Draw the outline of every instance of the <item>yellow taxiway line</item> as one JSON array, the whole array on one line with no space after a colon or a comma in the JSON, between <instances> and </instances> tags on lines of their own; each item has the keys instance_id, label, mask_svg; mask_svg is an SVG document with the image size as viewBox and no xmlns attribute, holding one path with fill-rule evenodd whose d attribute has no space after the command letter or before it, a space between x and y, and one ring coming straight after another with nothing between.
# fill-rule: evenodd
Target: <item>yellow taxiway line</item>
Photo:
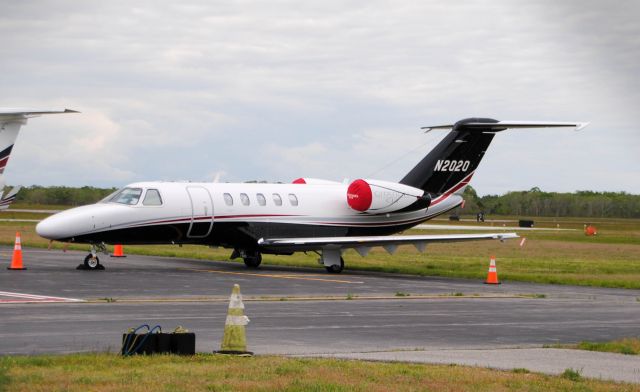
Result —
<instances>
[{"instance_id":1,"label":"yellow taxiway line","mask_svg":"<svg viewBox=\"0 0 640 392\"><path fill-rule=\"evenodd\" d=\"M304 280L311 281L318 281L334 283L359 284L365 284L361 281L354 281L333 279L315 278L301 276L295 275L273 274L252 273L242 272L223 271L219 270L206 269L201 269L179 268L182 270L186 270L198 272L203 272L223 274L236 275L253 276L269 278L284 279Z\"/></svg>"}]
</instances>

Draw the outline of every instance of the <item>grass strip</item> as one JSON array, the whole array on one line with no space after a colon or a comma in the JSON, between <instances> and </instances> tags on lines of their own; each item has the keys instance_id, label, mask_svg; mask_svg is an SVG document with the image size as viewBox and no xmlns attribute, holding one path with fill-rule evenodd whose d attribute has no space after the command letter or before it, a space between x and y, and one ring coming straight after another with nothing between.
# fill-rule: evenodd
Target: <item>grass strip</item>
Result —
<instances>
[{"instance_id":1,"label":"grass strip","mask_svg":"<svg viewBox=\"0 0 640 392\"><path fill-rule=\"evenodd\" d=\"M417 390L452 391L464 390L483 391L569 391L578 390L601 391L639 391L640 386L636 385L572 377L552 376L528 372L524 369L504 371L462 366L373 362L329 359L292 358L265 356L244 358L207 354L185 357L167 355L123 357L111 354L91 353L55 356L0 357L0 389L11 391L114 391L118 390L139 391L252 391L256 390L273 391L413 391Z\"/></svg>"},{"instance_id":2,"label":"grass strip","mask_svg":"<svg viewBox=\"0 0 640 392\"><path fill-rule=\"evenodd\" d=\"M629 355L636 355L640 354L640 339L636 338L625 338L608 342L592 342L586 341L580 342L577 346L578 349L592 351L596 351L617 353Z\"/></svg>"},{"instance_id":3,"label":"grass strip","mask_svg":"<svg viewBox=\"0 0 640 392\"><path fill-rule=\"evenodd\" d=\"M577 344L567 344L553 345L553 348L565 348L592 351L616 353L628 355L640 355L640 338L632 337L605 342L597 342L583 341Z\"/></svg>"}]
</instances>

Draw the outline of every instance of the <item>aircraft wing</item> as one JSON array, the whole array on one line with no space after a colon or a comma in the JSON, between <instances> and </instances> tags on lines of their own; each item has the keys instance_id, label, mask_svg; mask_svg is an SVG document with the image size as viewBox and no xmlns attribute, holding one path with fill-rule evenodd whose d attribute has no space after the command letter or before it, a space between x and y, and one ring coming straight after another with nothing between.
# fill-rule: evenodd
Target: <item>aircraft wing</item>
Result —
<instances>
[{"instance_id":1,"label":"aircraft wing","mask_svg":"<svg viewBox=\"0 0 640 392\"><path fill-rule=\"evenodd\" d=\"M398 245L413 245L420 251L424 251L427 244L432 243L459 242L464 241L487 240L498 240L502 241L520 237L515 233L484 233L482 234L458 234L436 235L366 236L354 237L322 237L300 238L282 238L266 239L262 238L258 240L258 245L263 248L270 250L291 251L308 251L319 250L328 248L339 249L355 248L362 256L366 255L371 247L381 246L385 248L389 253L393 253Z\"/></svg>"}]
</instances>

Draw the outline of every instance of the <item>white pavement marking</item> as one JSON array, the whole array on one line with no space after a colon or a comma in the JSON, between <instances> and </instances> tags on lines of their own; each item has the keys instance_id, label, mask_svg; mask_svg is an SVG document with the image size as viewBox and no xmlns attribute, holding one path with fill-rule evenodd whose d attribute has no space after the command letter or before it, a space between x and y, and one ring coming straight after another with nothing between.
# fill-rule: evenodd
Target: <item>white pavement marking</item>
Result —
<instances>
[{"instance_id":1,"label":"white pavement marking","mask_svg":"<svg viewBox=\"0 0 640 392\"><path fill-rule=\"evenodd\" d=\"M86 302L81 299L77 299L61 297L46 296L31 294L0 291L0 297L8 297L8 299L0 298L0 304L31 303L49 303L56 302L54 303L67 302Z\"/></svg>"},{"instance_id":2,"label":"white pavement marking","mask_svg":"<svg viewBox=\"0 0 640 392\"><path fill-rule=\"evenodd\" d=\"M337 358L382 361L392 361L421 363L454 364L502 369L511 369L522 368L530 371L556 375L563 373L567 369L573 369L579 372L584 377L636 383L640 383L640 356L567 349L535 348L517 348L515 349L453 349L414 351L374 352L356 353L346 353L311 355L295 355L299 356L332 357Z\"/></svg>"}]
</instances>

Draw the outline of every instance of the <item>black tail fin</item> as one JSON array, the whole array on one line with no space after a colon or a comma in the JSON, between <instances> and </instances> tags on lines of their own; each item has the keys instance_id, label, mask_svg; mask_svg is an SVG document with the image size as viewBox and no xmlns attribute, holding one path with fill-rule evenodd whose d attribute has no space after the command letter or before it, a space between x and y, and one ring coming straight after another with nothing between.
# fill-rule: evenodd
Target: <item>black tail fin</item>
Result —
<instances>
[{"instance_id":1,"label":"black tail fin","mask_svg":"<svg viewBox=\"0 0 640 392\"><path fill-rule=\"evenodd\" d=\"M483 157L497 130L490 125L498 123L497 120L485 118L471 118L459 121L452 126L432 127L437 128L452 128L451 132L399 182L400 183L422 189L432 195L439 195L457 186L461 188L467 184ZM465 127L465 124L472 124L474 125ZM483 123L487 124L485 129Z\"/></svg>"}]
</instances>

